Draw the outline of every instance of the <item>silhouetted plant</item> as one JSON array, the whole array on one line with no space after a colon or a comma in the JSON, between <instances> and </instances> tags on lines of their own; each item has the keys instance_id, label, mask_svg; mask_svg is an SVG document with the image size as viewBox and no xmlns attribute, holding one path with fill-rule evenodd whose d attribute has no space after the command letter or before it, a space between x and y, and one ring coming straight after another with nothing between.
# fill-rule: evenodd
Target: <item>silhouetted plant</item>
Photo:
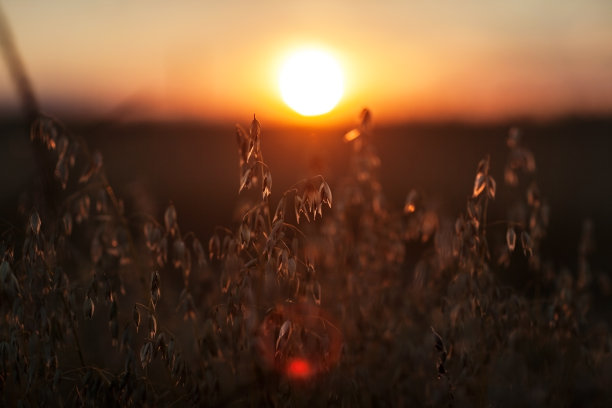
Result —
<instances>
[{"instance_id":1,"label":"silhouetted plant","mask_svg":"<svg viewBox=\"0 0 612 408\"><path fill-rule=\"evenodd\" d=\"M332 190L321 174L299 181L271 204L272 174L263 157L261 125L254 117L248 130L236 126L239 163L238 192L250 198L235 226L217 227L211 238L202 240L181 227L175 205L168 205L160 221L150 214L129 214L106 178L101 154L89 152L85 142L53 118L41 116L32 124L31 139L47 147L58 192L52 199L25 209L23 229L3 232L0 242L0 386L3 406L161 406L183 404L198 406L556 406L608 404L612 340L605 324L591 324L594 297L609 294L609 277L591 268L590 257L594 248L593 223L585 221L579 247L577 271L556 270L541 252L551 211L538 188L534 155L521 143L519 130L511 129L507 140L509 154L504 173L505 186L498 185L491 170L496 159L486 156L478 165L465 212L452 220L437 213L419 190L409 190L403 208L396 210L387 201L377 174L380 165L370 110L361 111L359 126L343 135L350 155L349 169ZM503 187L512 191L506 219L489 220L489 205ZM515 287L506 282L503 275L523 267L530 280Z\"/></svg>"}]
</instances>

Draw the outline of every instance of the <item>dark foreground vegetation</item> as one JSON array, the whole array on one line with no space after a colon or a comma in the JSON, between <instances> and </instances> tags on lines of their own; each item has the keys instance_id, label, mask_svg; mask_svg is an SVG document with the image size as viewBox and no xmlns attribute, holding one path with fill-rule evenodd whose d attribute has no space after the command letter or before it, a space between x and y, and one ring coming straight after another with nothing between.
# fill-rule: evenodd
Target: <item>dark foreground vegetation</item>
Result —
<instances>
[{"instance_id":1,"label":"dark foreground vegetation","mask_svg":"<svg viewBox=\"0 0 612 408\"><path fill-rule=\"evenodd\" d=\"M248 130L236 127L239 165L237 183L245 202L236 225L218 226L211 237L199 237L188 231L171 203L161 217L131 210L107 181L101 154L89 151L85 142L53 118L40 116L32 123L31 136L40 182L21 202L22 226L5 228L0 238L0 402L6 406L506 406L610 406L612 402L612 340L606 323L611 286L609 275L590 267L594 246L592 222L584 221L575 270L560 268L540 251L549 227L550 209L538 183L535 156L523 145L519 129L509 130L507 158L485 157L478 163L464 163L474 169L474 183L463 212L452 219L441 215L421 191L407 191L403 211L390 210L378 177L379 161L367 111L363 111L360 126L344 135L351 162L343 178L330 187L324 174L301 180L272 201L272 175L264 159L265 132L254 118ZM505 217L491 220L489 206L499 197L498 190L505 190ZM494 160L505 162L504 180L495 180L489 172Z\"/></svg>"}]
</instances>

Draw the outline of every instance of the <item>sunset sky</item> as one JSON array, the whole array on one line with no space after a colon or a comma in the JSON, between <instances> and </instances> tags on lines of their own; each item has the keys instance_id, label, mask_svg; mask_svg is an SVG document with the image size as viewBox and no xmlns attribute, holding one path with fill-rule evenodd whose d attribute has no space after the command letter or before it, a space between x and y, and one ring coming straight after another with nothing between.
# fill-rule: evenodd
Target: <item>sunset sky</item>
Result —
<instances>
[{"instance_id":1,"label":"sunset sky","mask_svg":"<svg viewBox=\"0 0 612 408\"><path fill-rule=\"evenodd\" d=\"M471 121L503 119L520 115L543 119L574 113L612 114L612 0L566 1L246 1L58 1L0 0L44 111L62 115L74 113L91 117L108 117L245 121L254 111L268 122L305 121L282 102L278 86L278 73L283 59L294 49L308 45L325 49L337 58L345 75L345 92L338 106L322 119L333 123L352 119L363 106L370 107L379 121L458 119ZM4 63L0 63L0 106L6 111L18 112L18 99Z\"/></svg>"}]
</instances>

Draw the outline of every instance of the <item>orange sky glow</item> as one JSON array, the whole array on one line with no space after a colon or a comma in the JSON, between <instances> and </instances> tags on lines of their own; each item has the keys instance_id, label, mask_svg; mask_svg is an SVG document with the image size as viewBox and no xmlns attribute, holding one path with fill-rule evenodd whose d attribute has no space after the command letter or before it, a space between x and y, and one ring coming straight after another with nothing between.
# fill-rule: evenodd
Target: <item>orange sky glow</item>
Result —
<instances>
[{"instance_id":1,"label":"orange sky glow","mask_svg":"<svg viewBox=\"0 0 612 408\"><path fill-rule=\"evenodd\" d=\"M254 112L268 123L351 122L362 107L370 107L379 122L393 123L408 120L449 120L485 121L521 116L544 119L570 114L612 114L612 2L606 0L572 1L514 1L510 2L454 1L310 1L306 2L248 1L203 2L197 1L58 1L0 0L20 51L44 110L54 114L107 118L116 116L129 119L198 119L212 121L246 121ZM294 48L314 46L327 50L337 58L345 74L345 93L336 108L319 118L302 118L283 103L278 87L278 72L284 59ZM0 63L0 107L10 110L18 107L17 96L4 63Z\"/></svg>"}]
</instances>

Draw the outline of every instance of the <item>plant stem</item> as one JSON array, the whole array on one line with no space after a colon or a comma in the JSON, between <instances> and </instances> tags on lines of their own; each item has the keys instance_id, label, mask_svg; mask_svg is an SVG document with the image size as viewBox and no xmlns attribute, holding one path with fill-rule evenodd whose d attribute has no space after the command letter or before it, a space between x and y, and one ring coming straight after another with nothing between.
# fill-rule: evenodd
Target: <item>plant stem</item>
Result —
<instances>
[{"instance_id":1,"label":"plant stem","mask_svg":"<svg viewBox=\"0 0 612 408\"><path fill-rule=\"evenodd\" d=\"M86 365L83 355L77 331L72 318L70 315L70 310L65 297L63 293L61 296L65 311L68 315L70 323L72 333L75 340L75 345L76 345L79 358L82 367L85 367Z\"/></svg>"}]
</instances>

